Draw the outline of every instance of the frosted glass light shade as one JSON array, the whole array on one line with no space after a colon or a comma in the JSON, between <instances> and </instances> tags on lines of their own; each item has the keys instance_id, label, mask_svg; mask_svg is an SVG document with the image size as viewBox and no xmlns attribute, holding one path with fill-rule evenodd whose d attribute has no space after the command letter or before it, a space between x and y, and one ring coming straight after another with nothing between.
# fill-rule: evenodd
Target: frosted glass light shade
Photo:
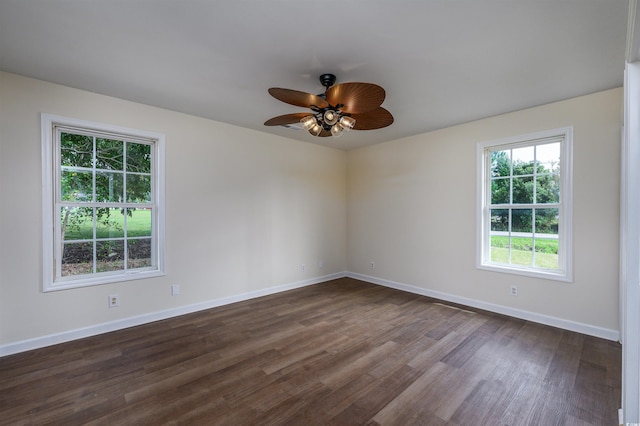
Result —
<instances>
[{"instance_id":1,"label":"frosted glass light shade","mask_svg":"<svg viewBox=\"0 0 640 426\"><path fill-rule=\"evenodd\" d=\"M339 114L335 111L331 110L327 110L324 114L323 119L326 124L331 126L335 124L338 120L340 118Z\"/></svg>"},{"instance_id":2,"label":"frosted glass light shade","mask_svg":"<svg viewBox=\"0 0 640 426\"><path fill-rule=\"evenodd\" d=\"M310 134L314 136L318 136L321 132L322 131L322 127L320 124L316 123L309 129L308 130Z\"/></svg>"},{"instance_id":3,"label":"frosted glass light shade","mask_svg":"<svg viewBox=\"0 0 640 426\"><path fill-rule=\"evenodd\" d=\"M349 116L342 116L340 119L339 124L346 130L352 129L355 125L356 121L355 119Z\"/></svg>"},{"instance_id":4,"label":"frosted glass light shade","mask_svg":"<svg viewBox=\"0 0 640 426\"><path fill-rule=\"evenodd\" d=\"M300 121L304 129L308 131L314 126L318 124L316 118L312 115L308 115L310 116L303 117Z\"/></svg>"}]
</instances>

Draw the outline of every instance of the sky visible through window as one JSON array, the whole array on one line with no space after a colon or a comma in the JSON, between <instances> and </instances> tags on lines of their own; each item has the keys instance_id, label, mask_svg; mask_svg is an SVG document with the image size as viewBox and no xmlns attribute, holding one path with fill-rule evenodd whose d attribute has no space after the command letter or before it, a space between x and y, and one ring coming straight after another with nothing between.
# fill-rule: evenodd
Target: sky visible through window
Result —
<instances>
[{"instance_id":1,"label":"sky visible through window","mask_svg":"<svg viewBox=\"0 0 640 426\"><path fill-rule=\"evenodd\" d=\"M535 159L547 169L549 170L554 165L558 165L560 158L560 143L549 143L547 144L540 144L535 147ZM534 160L534 146L527 146L529 147L516 148L512 150L512 161L527 163Z\"/></svg>"}]
</instances>

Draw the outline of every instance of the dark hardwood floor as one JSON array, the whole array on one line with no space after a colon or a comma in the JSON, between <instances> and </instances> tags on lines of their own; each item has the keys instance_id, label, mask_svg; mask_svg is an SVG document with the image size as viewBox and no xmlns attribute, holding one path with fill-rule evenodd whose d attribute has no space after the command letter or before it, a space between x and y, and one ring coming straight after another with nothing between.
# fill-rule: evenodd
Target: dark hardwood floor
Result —
<instances>
[{"instance_id":1,"label":"dark hardwood floor","mask_svg":"<svg viewBox=\"0 0 640 426\"><path fill-rule=\"evenodd\" d=\"M352 425L616 425L620 403L621 349L617 343L495 314L458 307L428 298L346 278L63 344L0 358L0 424L62 424L158 425L166 423L216 425Z\"/></svg>"}]
</instances>

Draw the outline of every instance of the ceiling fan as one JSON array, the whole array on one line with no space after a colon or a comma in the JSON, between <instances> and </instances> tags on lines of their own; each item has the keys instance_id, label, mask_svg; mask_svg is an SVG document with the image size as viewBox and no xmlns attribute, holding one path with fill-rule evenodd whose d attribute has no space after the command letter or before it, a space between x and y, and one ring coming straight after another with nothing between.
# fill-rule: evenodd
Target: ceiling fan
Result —
<instances>
[{"instance_id":1,"label":"ceiling fan","mask_svg":"<svg viewBox=\"0 0 640 426\"><path fill-rule=\"evenodd\" d=\"M332 74L322 74L319 78L321 83L325 88L325 92L319 95L283 88L271 88L267 91L275 98L281 101L292 105L311 109L311 112L303 112L287 114L271 118L263 124L267 126L285 126L301 122L302 127L314 136L324 137L333 136L340 136L344 131L352 129L359 130L369 130L383 128L392 124L394 119L391 113L384 108L380 106L385 98L385 90L376 84L356 82L343 83L335 85L336 76Z\"/></svg>"}]
</instances>

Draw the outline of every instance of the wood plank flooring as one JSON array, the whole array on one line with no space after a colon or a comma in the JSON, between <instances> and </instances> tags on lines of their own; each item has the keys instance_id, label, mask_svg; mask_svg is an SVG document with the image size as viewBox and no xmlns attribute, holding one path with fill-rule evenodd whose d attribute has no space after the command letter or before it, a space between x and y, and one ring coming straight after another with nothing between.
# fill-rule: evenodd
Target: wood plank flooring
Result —
<instances>
[{"instance_id":1,"label":"wood plank flooring","mask_svg":"<svg viewBox=\"0 0 640 426\"><path fill-rule=\"evenodd\" d=\"M0 424L125 425L191 424L220 425L615 425L620 404L621 354L620 344L495 314L470 309L346 278L46 348L0 358Z\"/></svg>"}]
</instances>

